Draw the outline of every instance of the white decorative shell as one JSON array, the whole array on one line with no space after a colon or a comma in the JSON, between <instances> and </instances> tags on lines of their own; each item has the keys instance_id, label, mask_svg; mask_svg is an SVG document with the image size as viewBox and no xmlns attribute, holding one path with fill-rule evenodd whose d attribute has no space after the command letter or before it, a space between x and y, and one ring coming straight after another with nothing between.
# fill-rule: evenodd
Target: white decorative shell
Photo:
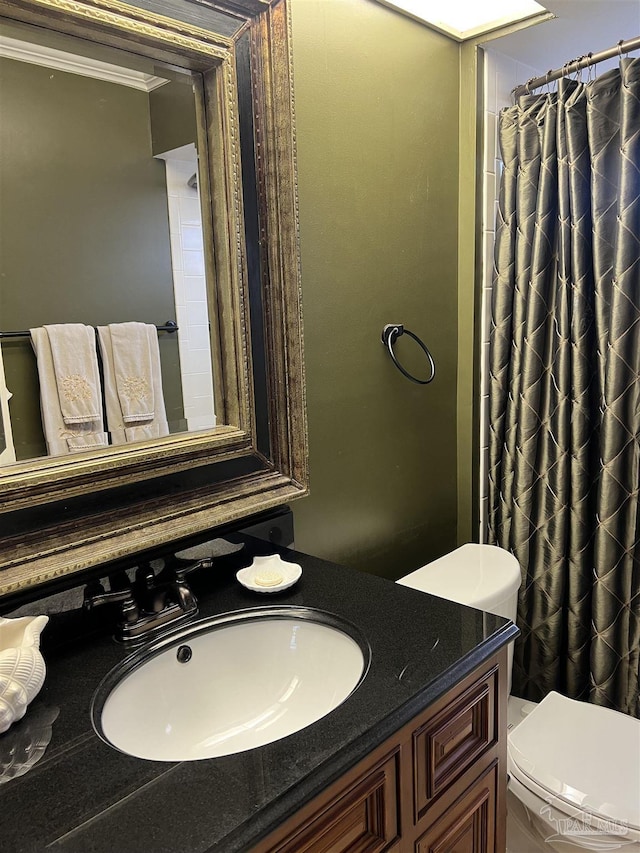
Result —
<instances>
[{"instance_id":1,"label":"white decorative shell","mask_svg":"<svg viewBox=\"0 0 640 853\"><path fill-rule=\"evenodd\" d=\"M44 755L52 737L52 726L60 711L57 707L39 705L32 710L24 721L0 738L0 786L26 774Z\"/></svg>"},{"instance_id":2,"label":"white decorative shell","mask_svg":"<svg viewBox=\"0 0 640 853\"><path fill-rule=\"evenodd\" d=\"M39 648L39 637L49 618L45 616L14 619L0 618L0 733L6 731L11 724L25 715L27 707L42 687L46 672L45 663Z\"/></svg>"}]
</instances>

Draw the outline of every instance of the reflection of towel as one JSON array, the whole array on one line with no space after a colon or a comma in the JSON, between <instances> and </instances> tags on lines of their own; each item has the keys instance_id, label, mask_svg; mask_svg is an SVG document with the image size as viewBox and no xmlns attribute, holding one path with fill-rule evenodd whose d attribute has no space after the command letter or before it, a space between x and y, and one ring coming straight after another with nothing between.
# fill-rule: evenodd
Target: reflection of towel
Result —
<instances>
[{"instance_id":1,"label":"reflection of towel","mask_svg":"<svg viewBox=\"0 0 640 853\"><path fill-rule=\"evenodd\" d=\"M153 380L149 333L147 324L136 322L129 322L118 324L109 324L116 386L124 424L152 421L154 417L154 399ZM154 340L157 348L157 330L153 329Z\"/></svg>"},{"instance_id":2,"label":"reflection of towel","mask_svg":"<svg viewBox=\"0 0 640 853\"><path fill-rule=\"evenodd\" d=\"M12 464L16 461L9 410L9 401L12 395L6 386L2 355L2 348L0 343L0 465Z\"/></svg>"},{"instance_id":3,"label":"reflection of towel","mask_svg":"<svg viewBox=\"0 0 640 853\"><path fill-rule=\"evenodd\" d=\"M64 394L64 388L80 390L67 396L78 397L82 400L90 400L90 394L83 382L74 382L58 385L49 336L45 328L30 329L32 344L36 355L40 387L41 413L44 431L49 455L53 456L85 451L107 446L107 436L103 430L102 415L102 406L99 394L97 417L73 423L65 423L61 406L61 399ZM75 364L69 360L70 377L81 377L85 374L92 375L92 370L87 371L86 364ZM91 359L96 360L95 344L91 354ZM98 375L96 362L94 374ZM67 353L64 358L71 355Z\"/></svg>"},{"instance_id":4,"label":"reflection of towel","mask_svg":"<svg viewBox=\"0 0 640 853\"><path fill-rule=\"evenodd\" d=\"M103 364L105 395L108 427L112 443L116 445L160 437L169 434L163 395L160 358L156 327L149 324L128 323L97 327ZM140 326L146 331L147 347L137 346L148 352L149 375L139 370L133 360L124 356L120 357L119 365L130 364L131 371L123 384L117 382L116 350L113 331L121 346L124 335L118 335L118 325L123 327ZM151 412L146 411L147 419L142 421L143 408L149 409L149 399L151 403ZM134 392L125 397L120 391L123 387ZM151 393L147 395L145 384L149 384Z\"/></svg>"},{"instance_id":5,"label":"reflection of towel","mask_svg":"<svg viewBox=\"0 0 640 853\"><path fill-rule=\"evenodd\" d=\"M96 355L95 334L93 328L80 324L68 324L45 325L49 340L58 393L60 408L65 425L79 424L102 419L100 388L100 381Z\"/></svg>"}]
</instances>

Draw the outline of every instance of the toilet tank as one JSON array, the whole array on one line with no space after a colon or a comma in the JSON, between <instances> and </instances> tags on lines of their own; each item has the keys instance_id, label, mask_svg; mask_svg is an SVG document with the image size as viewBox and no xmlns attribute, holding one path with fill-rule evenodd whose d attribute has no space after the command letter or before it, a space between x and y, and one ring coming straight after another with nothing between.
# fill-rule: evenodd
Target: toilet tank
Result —
<instances>
[{"instance_id":1,"label":"toilet tank","mask_svg":"<svg viewBox=\"0 0 640 853\"><path fill-rule=\"evenodd\" d=\"M496 546L468 543L396 581L400 584L510 619L515 622L517 610L517 596L521 581L520 567L515 557L505 550Z\"/></svg>"},{"instance_id":2,"label":"toilet tank","mask_svg":"<svg viewBox=\"0 0 640 853\"><path fill-rule=\"evenodd\" d=\"M521 582L520 568L517 560L511 553L497 546L469 543L399 579L396 583L493 614L502 616L516 622L518 593ZM510 693L513 655L513 641L508 646L508 688Z\"/></svg>"}]
</instances>

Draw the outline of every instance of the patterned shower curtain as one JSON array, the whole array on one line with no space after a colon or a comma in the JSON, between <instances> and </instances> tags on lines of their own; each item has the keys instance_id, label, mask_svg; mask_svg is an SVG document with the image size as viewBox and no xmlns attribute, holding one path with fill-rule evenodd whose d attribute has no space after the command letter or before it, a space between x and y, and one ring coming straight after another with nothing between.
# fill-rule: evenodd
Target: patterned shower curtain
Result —
<instances>
[{"instance_id":1,"label":"patterned shower curtain","mask_svg":"<svg viewBox=\"0 0 640 853\"><path fill-rule=\"evenodd\" d=\"M623 59L619 67L587 83L562 78L557 92L526 96L500 114L500 141L503 163L495 253L490 366L489 541L514 552L523 570L517 623L521 630L514 659L514 693L538 701L551 689L640 717L640 143L640 59Z\"/></svg>"}]
</instances>

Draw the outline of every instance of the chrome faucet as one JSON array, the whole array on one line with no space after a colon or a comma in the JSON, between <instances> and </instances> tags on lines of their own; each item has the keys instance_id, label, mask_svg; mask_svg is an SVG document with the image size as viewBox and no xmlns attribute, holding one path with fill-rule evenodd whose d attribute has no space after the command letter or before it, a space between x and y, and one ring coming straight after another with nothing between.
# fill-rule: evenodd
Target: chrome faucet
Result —
<instances>
[{"instance_id":1,"label":"chrome faucet","mask_svg":"<svg viewBox=\"0 0 640 853\"><path fill-rule=\"evenodd\" d=\"M134 583L122 589L106 592L100 584L85 588L83 607L88 611L103 604L116 603L120 605L120 617L116 631L116 639L124 643L140 643L152 639L167 628L188 620L198 613L197 601L185 579L187 572L212 564L210 559L174 569L169 574L166 569L157 577L151 565L143 564L137 571Z\"/></svg>"}]
</instances>

